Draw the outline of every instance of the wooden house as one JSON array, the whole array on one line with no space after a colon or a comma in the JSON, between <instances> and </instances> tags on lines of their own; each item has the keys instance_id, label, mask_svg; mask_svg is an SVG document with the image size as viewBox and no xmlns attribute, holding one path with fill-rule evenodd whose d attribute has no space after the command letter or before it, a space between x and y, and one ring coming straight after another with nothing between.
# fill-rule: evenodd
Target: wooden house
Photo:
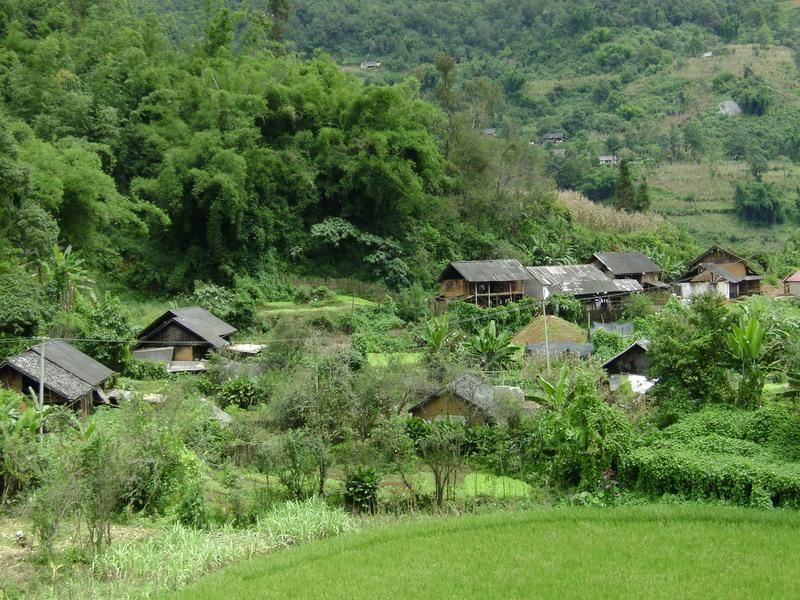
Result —
<instances>
[{"instance_id":1,"label":"wooden house","mask_svg":"<svg viewBox=\"0 0 800 600\"><path fill-rule=\"evenodd\" d=\"M161 360L170 362L189 363L203 360L211 350L223 348L230 345L229 337L237 330L201 307L187 307L168 310L142 331L137 337L137 342L133 349L133 357L140 360Z\"/></svg>"},{"instance_id":2,"label":"wooden house","mask_svg":"<svg viewBox=\"0 0 800 600\"><path fill-rule=\"evenodd\" d=\"M784 294L797 297L800 297L800 271L788 276L783 280L784 290Z\"/></svg>"},{"instance_id":3,"label":"wooden house","mask_svg":"<svg viewBox=\"0 0 800 600\"><path fill-rule=\"evenodd\" d=\"M760 293L762 277L742 258L722 247L715 245L689 264L683 277L673 285L673 292L683 298L689 298L697 293L716 292L728 299L735 299L741 297Z\"/></svg>"},{"instance_id":4,"label":"wooden house","mask_svg":"<svg viewBox=\"0 0 800 600\"><path fill-rule=\"evenodd\" d=\"M487 136L493 137L497 135L497 129L493 127L489 128L485 128L482 133Z\"/></svg>"},{"instance_id":5,"label":"wooden house","mask_svg":"<svg viewBox=\"0 0 800 600\"><path fill-rule=\"evenodd\" d=\"M605 166L617 166L620 164L620 160L619 156L615 155L603 155L599 156L598 161L600 165Z\"/></svg>"},{"instance_id":6,"label":"wooden house","mask_svg":"<svg viewBox=\"0 0 800 600\"><path fill-rule=\"evenodd\" d=\"M111 404L103 389L103 384L114 374L111 370L66 342L59 340L48 340L42 345L33 346L23 353L6 359L0 366L0 381L5 387L27 395L31 389L38 395L43 370L44 404L63 405L80 410L85 415L90 413L94 405Z\"/></svg>"},{"instance_id":7,"label":"wooden house","mask_svg":"<svg viewBox=\"0 0 800 600\"><path fill-rule=\"evenodd\" d=\"M471 302L482 307L498 306L517 301L524 296L524 283L531 279L531 275L519 261L512 259L502 260L460 261L449 263L438 279L440 286L440 292L436 302L446 303L456 300Z\"/></svg>"},{"instance_id":8,"label":"wooden house","mask_svg":"<svg viewBox=\"0 0 800 600\"><path fill-rule=\"evenodd\" d=\"M381 62L372 60L365 60L360 63L360 68L363 69L375 69L381 67Z\"/></svg>"},{"instance_id":9,"label":"wooden house","mask_svg":"<svg viewBox=\"0 0 800 600\"><path fill-rule=\"evenodd\" d=\"M528 412L539 408L539 404L524 401L524 394L521 388L509 386L489 386L477 375L467 374L456 379L438 392L430 396L410 409L411 415L428 421L441 420L453 420L471 424L493 424L503 421L506 415L514 411Z\"/></svg>"},{"instance_id":10,"label":"wooden house","mask_svg":"<svg viewBox=\"0 0 800 600\"><path fill-rule=\"evenodd\" d=\"M640 252L598 252L593 255L591 264L612 279L632 279L645 286L661 287L660 283L662 272L662 268L647 256Z\"/></svg>"}]
</instances>

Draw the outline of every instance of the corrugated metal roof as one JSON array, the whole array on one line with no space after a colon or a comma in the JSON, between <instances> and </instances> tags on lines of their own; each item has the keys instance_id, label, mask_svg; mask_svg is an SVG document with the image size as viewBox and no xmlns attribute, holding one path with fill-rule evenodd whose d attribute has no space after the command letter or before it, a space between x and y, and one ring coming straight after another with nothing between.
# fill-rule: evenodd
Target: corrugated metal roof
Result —
<instances>
[{"instance_id":1,"label":"corrugated metal roof","mask_svg":"<svg viewBox=\"0 0 800 600\"><path fill-rule=\"evenodd\" d=\"M578 296L642 292L643 288L637 281L629 279L606 279L602 281L595 280L569 281L554 285L550 288L552 293L558 293L569 294Z\"/></svg>"},{"instance_id":2,"label":"corrugated metal roof","mask_svg":"<svg viewBox=\"0 0 800 600\"><path fill-rule=\"evenodd\" d=\"M45 360L51 362L84 381L92 386L98 385L110 377L113 371L71 345L61 340L47 340L44 345ZM29 349L38 355L41 347L37 345Z\"/></svg>"},{"instance_id":3,"label":"corrugated metal roof","mask_svg":"<svg viewBox=\"0 0 800 600\"><path fill-rule=\"evenodd\" d=\"M596 259L604 265L615 275L624 275L650 273L658 273L662 272L661 267L641 252L598 252L593 255Z\"/></svg>"},{"instance_id":4,"label":"corrugated metal roof","mask_svg":"<svg viewBox=\"0 0 800 600\"><path fill-rule=\"evenodd\" d=\"M701 266L704 271L707 271L721 278L726 281L733 283L737 283L743 280L744 278L735 275L722 266L714 263L702 263Z\"/></svg>"},{"instance_id":5,"label":"corrugated metal roof","mask_svg":"<svg viewBox=\"0 0 800 600\"><path fill-rule=\"evenodd\" d=\"M47 359L47 349L45 349L44 372L44 383L46 388L59 395L70 400L75 400L92 391L94 386ZM30 351L7 359L7 364L38 383L40 379L41 367L41 359L40 354Z\"/></svg>"},{"instance_id":6,"label":"corrugated metal roof","mask_svg":"<svg viewBox=\"0 0 800 600\"><path fill-rule=\"evenodd\" d=\"M593 265L560 265L558 266L539 266L527 267L527 271L538 281L545 286L549 286L568 281L583 281L587 280L608 281L608 277Z\"/></svg>"},{"instance_id":7,"label":"corrugated metal roof","mask_svg":"<svg viewBox=\"0 0 800 600\"><path fill-rule=\"evenodd\" d=\"M499 259L497 260L467 261L451 262L439 277L438 281L452 278L453 271L469 282L507 282L531 279L531 275L517 259Z\"/></svg>"}]
</instances>

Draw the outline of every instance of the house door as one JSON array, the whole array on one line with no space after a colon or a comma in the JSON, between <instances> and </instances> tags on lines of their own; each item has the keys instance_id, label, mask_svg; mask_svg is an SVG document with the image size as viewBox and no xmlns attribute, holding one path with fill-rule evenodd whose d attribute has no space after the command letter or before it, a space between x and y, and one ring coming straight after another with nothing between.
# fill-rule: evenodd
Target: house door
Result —
<instances>
[{"instance_id":1,"label":"house door","mask_svg":"<svg viewBox=\"0 0 800 600\"><path fill-rule=\"evenodd\" d=\"M176 346L174 350L173 360L180 361L192 361L194 357L193 354L193 348L190 346Z\"/></svg>"}]
</instances>

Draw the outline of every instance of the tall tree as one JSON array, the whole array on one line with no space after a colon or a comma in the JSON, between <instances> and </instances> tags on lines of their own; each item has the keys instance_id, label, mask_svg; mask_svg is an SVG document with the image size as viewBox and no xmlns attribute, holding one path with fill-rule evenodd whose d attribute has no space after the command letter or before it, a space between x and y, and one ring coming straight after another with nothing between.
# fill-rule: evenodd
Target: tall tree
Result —
<instances>
[{"instance_id":1,"label":"tall tree","mask_svg":"<svg viewBox=\"0 0 800 600\"><path fill-rule=\"evenodd\" d=\"M631 178L629 166L627 161L623 160L620 165L619 172L615 186L614 199L614 207L620 210L624 210L630 212L636 210L636 200L634 187Z\"/></svg>"}]
</instances>

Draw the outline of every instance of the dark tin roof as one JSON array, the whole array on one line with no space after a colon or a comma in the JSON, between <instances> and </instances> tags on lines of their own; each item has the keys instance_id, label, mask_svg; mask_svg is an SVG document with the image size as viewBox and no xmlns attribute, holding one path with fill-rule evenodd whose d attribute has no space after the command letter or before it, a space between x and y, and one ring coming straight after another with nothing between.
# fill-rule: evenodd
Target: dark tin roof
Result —
<instances>
[{"instance_id":1,"label":"dark tin roof","mask_svg":"<svg viewBox=\"0 0 800 600\"><path fill-rule=\"evenodd\" d=\"M173 322L216 347L221 347L230 343L223 338L237 331L234 327L218 318L203 308L195 306L168 310L147 327L137 336L139 340L145 340L168 323Z\"/></svg>"},{"instance_id":2,"label":"dark tin roof","mask_svg":"<svg viewBox=\"0 0 800 600\"><path fill-rule=\"evenodd\" d=\"M517 259L500 259L498 260L466 261L457 261L449 263L438 279L440 282L447 279L455 279L459 277L471 282L504 282L528 280L533 277Z\"/></svg>"},{"instance_id":3,"label":"dark tin roof","mask_svg":"<svg viewBox=\"0 0 800 600\"><path fill-rule=\"evenodd\" d=\"M662 268L649 258L640 252L598 252L593 255L597 260L607 267L609 271L615 275L624 275L648 273L658 273L662 272Z\"/></svg>"},{"instance_id":4,"label":"dark tin roof","mask_svg":"<svg viewBox=\"0 0 800 600\"><path fill-rule=\"evenodd\" d=\"M44 345L44 352L45 360L51 362L84 381L93 387L100 384L112 375L113 371L71 345L61 340L48 340ZM30 348L29 351L39 354L41 348L37 345Z\"/></svg>"},{"instance_id":5,"label":"dark tin roof","mask_svg":"<svg viewBox=\"0 0 800 600\"><path fill-rule=\"evenodd\" d=\"M611 365L621 357L634 350L637 349L643 350L645 353L648 351L650 343L649 340L641 339L636 341L619 353L605 362L602 366L603 368L607 368Z\"/></svg>"},{"instance_id":6,"label":"dark tin roof","mask_svg":"<svg viewBox=\"0 0 800 600\"><path fill-rule=\"evenodd\" d=\"M520 388L509 386L491 386L487 384L479 377L473 374L466 374L457 378L444 387L441 391L428 397L417 404L411 410L421 408L426 405L445 392L451 393L476 409L490 416L497 404L497 396L507 395L520 401L524 401L524 394Z\"/></svg>"},{"instance_id":7,"label":"dark tin roof","mask_svg":"<svg viewBox=\"0 0 800 600\"><path fill-rule=\"evenodd\" d=\"M45 387L58 395L70 400L75 400L90 392L113 374L111 370L68 344L60 340L50 340L45 342L44 357L44 379ZM40 380L42 364L39 346L35 346L22 354L11 357L4 363L37 382Z\"/></svg>"},{"instance_id":8,"label":"dark tin roof","mask_svg":"<svg viewBox=\"0 0 800 600\"><path fill-rule=\"evenodd\" d=\"M589 343L559 342L550 342L547 346L542 342L540 343L530 343L525 346L525 354L530 355L536 353L544 353L549 349L551 355L561 354L567 352L571 352L583 357L588 357L594 353L594 346Z\"/></svg>"}]
</instances>

